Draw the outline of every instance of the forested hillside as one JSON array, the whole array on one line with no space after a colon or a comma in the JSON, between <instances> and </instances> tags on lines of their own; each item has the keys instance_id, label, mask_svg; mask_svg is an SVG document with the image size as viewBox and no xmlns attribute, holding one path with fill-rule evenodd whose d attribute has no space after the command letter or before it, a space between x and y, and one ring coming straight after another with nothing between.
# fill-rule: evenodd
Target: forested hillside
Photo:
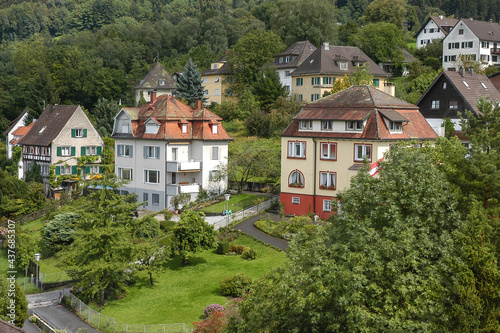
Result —
<instances>
[{"instance_id":1,"label":"forested hillside","mask_svg":"<svg viewBox=\"0 0 500 333\"><path fill-rule=\"evenodd\" d=\"M391 21L385 16L404 15L417 29L430 13L459 17L473 17L480 20L492 19L497 22L500 18L500 0L460 1L414 0L403 3L404 9L401 13L389 13L385 10L367 18L365 11L371 0L341 0L337 1L311 0L196 0L58 0L26 1L0 0L0 130L4 130L8 121L13 119L27 106L35 117L42 111L44 103L79 103L91 112L100 98L122 102L125 106L132 104L131 88L145 75L157 59L171 72L181 71L188 58L192 58L201 70L222 55L247 33L257 28L275 32L286 46L296 41L308 39L316 45L328 40L333 44L349 44L349 30L339 31L339 23L353 22L357 26L370 21ZM378 4L393 3L388 0L378 0Z\"/></svg>"}]
</instances>

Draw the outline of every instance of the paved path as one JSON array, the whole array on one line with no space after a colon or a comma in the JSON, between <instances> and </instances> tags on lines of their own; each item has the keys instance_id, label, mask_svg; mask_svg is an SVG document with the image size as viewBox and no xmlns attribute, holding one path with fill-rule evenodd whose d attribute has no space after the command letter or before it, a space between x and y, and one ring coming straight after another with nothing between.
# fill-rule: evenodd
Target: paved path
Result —
<instances>
[{"instance_id":1,"label":"paved path","mask_svg":"<svg viewBox=\"0 0 500 333\"><path fill-rule=\"evenodd\" d=\"M29 314L36 314L57 329L65 329L69 333L76 333L79 328L86 328L89 333L96 333L100 332L86 323L75 314L59 304L59 298L61 294L61 290L51 291L37 294L27 295ZM29 332L37 332L35 326L28 322L23 328Z\"/></svg>"},{"instance_id":2,"label":"paved path","mask_svg":"<svg viewBox=\"0 0 500 333\"><path fill-rule=\"evenodd\" d=\"M272 245L281 249L286 252L288 245L288 241L278 238L269 235L261 231L254 226L255 222L261 219L267 218L268 214L271 219L275 220L279 220L279 216L275 214L265 212L258 215L253 216L234 226L233 228L240 230L255 237L260 240L268 244Z\"/></svg>"}]
</instances>

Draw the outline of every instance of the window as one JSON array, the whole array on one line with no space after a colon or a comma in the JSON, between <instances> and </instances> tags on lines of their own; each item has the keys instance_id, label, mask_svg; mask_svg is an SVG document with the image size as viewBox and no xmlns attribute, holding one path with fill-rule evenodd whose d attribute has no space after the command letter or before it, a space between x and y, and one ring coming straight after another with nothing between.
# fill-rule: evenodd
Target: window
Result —
<instances>
[{"instance_id":1,"label":"window","mask_svg":"<svg viewBox=\"0 0 500 333\"><path fill-rule=\"evenodd\" d=\"M327 212L331 212L331 200L323 200L323 211Z\"/></svg>"},{"instance_id":2,"label":"window","mask_svg":"<svg viewBox=\"0 0 500 333\"><path fill-rule=\"evenodd\" d=\"M87 129L77 128L73 129L71 129L71 137L74 138L82 138L87 137Z\"/></svg>"},{"instance_id":3,"label":"window","mask_svg":"<svg viewBox=\"0 0 500 333\"><path fill-rule=\"evenodd\" d=\"M155 184L159 184L160 180L160 176L159 171L155 170L144 170L144 182L146 183Z\"/></svg>"},{"instance_id":4,"label":"window","mask_svg":"<svg viewBox=\"0 0 500 333\"><path fill-rule=\"evenodd\" d=\"M204 95L207 96L209 93L208 89L205 89L204 91Z\"/></svg>"},{"instance_id":5,"label":"window","mask_svg":"<svg viewBox=\"0 0 500 333\"><path fill-rule=\"evenodd\" d=\"M85 149L85 155L97 155L98 153L97 147L95 146L88 146L84 147Z\"/></svg>"},{"instance_id":6,"label":"window","mask_svg":"<svg viewBox=\"0 0 500 333\"><path fill-rule=\"evenodd\" d=\"M217 134L218 132L218 124L212 124L212 134Z\"/></svg>"},{"instance_id":7,"label":"window","mask_svg":"<svg viewBox=\"0 0 500 333\"><path fill-rule=\"evenodd\" d=\"M147 159L159 159L160 157L160 147L156 146L144 146L144 158Z\"/></svg>"},{"instance_id":8,"label":"window","mask_svg":"<svg viewBox=\"0 0 500 333\"><path fill-rule=\"evenodd\" d=\"M219 64L216 63L212 64L212 69L218 69L218 65Z\"/></svg>"},{"instance_id":9,"label":"window","mask_svg":"<svg viewBox=\"0 0 500 333\"><path fill-rule=\"evenodd\" d=\"M319 99L319 94L311 94L311 101L315 101Z\"/></svg>"},{"instance_id":10,"label":"window","mask_svg":"<svg viewBox=\"0 0 500 333\"><path fill-rule=\"evenodd\" d=\"M303 78L296 78L296 86L303 86Z\"/></svg>"},{"instance_id":11,"label":"window","mask_svg":"<svg viewBox=\"0 0 500 333\"><path fill-rule=\"evenodd\" d=\"M324 130L332 130L333 125L333 121L329 120L322 120L321 123L321 129Z\"/></svg>"},{"instance_id":12,"label":"window","mask_svg":"<svg viewBox=\"0 0 500 333\"><path fill-rule=\"evenodd\" d=\"M448 108L451 109L458 109L458 101L449 101L448 104Z\"/></svg>"},{"instance_id":13,"label":"window","mask_svg":"<svg viewBox=\"0 0 500 333\"><path fill-rule=\"evenodd\" d=\"M346 130L351 131L358 131L363 130L363 121L346 121Z\"/></svg>"},{"instance_id":14,"label":"window","mask_svg":"<svg viewBox=\"0 0 500 333\"><path fill-rule=\"evenodd\" d=\"M492 55L492 62L498 62L498 56Z\"/></svg>"},{"instance_id":15,"label":"window","mask_svg":"<svg viewBox=\"0 0 500 333\"><path fill-rule=\"evenodd\" d=\"M290 76L290 71L285 71L285 75L286 77Z\"/></svg>"},{"instance_id":16,"label":"window","mask_svg":"<svg viewBox=\"0 0 500 333\"><path fill-rule=\"evenodd\" d=\"M178 152L178 148L172 148L171 153L172 151L172 161L177 161Z\"/></svg>"},{"instance_id":17,"label":"window","mask_svg":"<svg viewBox=\"0 0 500 333\"><path fill-rule=\"evenodd\" d=\"M117 176L122 179L127 180L133 180L133 170L130 168L124 168L118 167L117 170Z\"/></svg>"},{"instance_id":18,"label":"window","mask_svg":"<svg viewBox=\"0 0 500 333\"><path fill-rule=\"evenodd\" d=\"M449 43L448 45L448 49L459 49L460 43L458 42L454 43Z\"/></svg>"},{"instance_id":19,"label":"window","mask_svg":"<svg viewBox=\"0 0 500 333\"><path fill-rule=\"evenodd\" d=\"M300 204L300 197L292 197L292 204Z\"/></svg>"},{"instance_id":20,"label":"window","mask_svg":"<svg viewBox=\"0 0 500 333\"><path fill-rule=\"evenodd\" d=\"M341 62L339 66L340 70L347 70L348 68L347 62Z\"/></svg>"},{"instance_id":21,"label":"window","mask_svg":"<svg viewBox=\"0 0 500 333\"><path fill-rule=\"evenodd\" d=\"M354 145L355 151L355 156L354 160L360 162L364 160L366 158L370 163L371 161L371 145L363 144L356 144Z\"/></svg>"},{"instance_id":22,"label":"window","mask_svg":"<svg viewBox=\"0 0 500 333\"><path fill-rule=\"evenodd\" d=\"M60 169L60 174L63 175L71 175L72 173L71 166L61 166Z\"/></svg>"},{"instance_id":23,"label":"window","mask_svg":"<svg viewBox=\"0 0 500 333\"><path fill-rule=\"evenodd\" d=\"M434 109L439 109L440 105L440 101L438 100L433 100L431 103L431 108Z\"/></svg>"},{"instance_id":24,"label":"window","mask_svg":"<svg viewBox=\"0 0 500 333\"><path fill-rule=\"evenodd\" d=\"M483 62L489 62L490 59L488 58L491 56L487 55L480 55L480 60Z\"/></svg>"},{"instance_id":25,"label":"window","mask_svg":"<svg viewBox=\"0 0 500 333\"><path fill-rule=\"evenodd\" d=\"M464 80L462 81L464 85L468 88L470 88L469 84Z\"/></svg>"},{"instance_id":26,"label":"window","mask_svg":"<svg viewBox=\"0 0 500 333\"><path fill-rule=\"evenodd\" d=\"M215 146L216 147L212 147L211 154L211 160L219 160L219 147Z\"/></svg>"},{"instance_id":27,"label":"window","mask_svg":"<svg viewBox=\"0 0 500 333\"><path fill-rule=\"evenodd\" d=\"M295 170L291 172L289 178L289 186L292 187L298 187L303 188L304 186L304 178L303 174L299 171L297 170Z\"/></svg>"},{"instance_id":28,"label":"window","mask_svg":"<svg viewBox=\"0 0 500 333\"><path fill-rule=\"evenodd\" d=\"M65 147L59 147L61 148L61 152L60 156L71 156L71 147L67 146L63 146Z\"/></svg>"},{"instance_id":29,"label":"window","mask_svg":"<svg viewBox=\"0 0 500 333\"><path fill-rule=\"evenodd\" d=\"M300 103L301 102L303 101L303 96L304 95L301 94L297 95L297 99Z\"/></svg>"},{"instance_id":30,"label":"window","mask_svg":"<svg viewBox=\"0 0 500 333\"><path fill-rule=\"evenodd\" d=\"M158 132L158 128L159 128L158 124L152 121L150 123L149 121L146 125L145 133L148 134L156 134Z\"/></svg>"},{"instance_id":31,"label":"window","mask_svg":"<svg viewBox=\"0 0 500 333\"><path fill-rule=\"evenodd\" d=\"M290 141L288 143L288 157L291 158L305 158L305 148L306 142Z\"/></svg>"},{"instance_id":32,"label":"window","mask_svg":"<svg viewBox=\"0 0 500 333\"><path fill-rule=\"evenodd\" d=\"M156 206L159 205L159 194L157 194L153 193L152 196L152 205Z\"/></svg>"},{"instance_id":33,"label":"window","mask_svg":"<svg viewBox=\"0 0 500 333\"><path fill-rule=\"evenodd\" d=\"M379 81L381 80L377 79L373 79L373 82L375 87L379 87L380 83Z\"/></svg>"},{"instance_id":34,"label":"window","mask_svg":"<svg viewBox=\"0 0 500 333\"><path fill-rule=\"evenodd\" d=\"M335 143L331 143L327 142L329 143L321 143L321 159L336 160L336 152L337 144Z\"/></svg>"},{"instance_id":35,"label":"window","mask_svg":"<svg viewBox=\"0 0 500 333\"><path fill-rule=\"evenodd\" d=\"M285 63L287 63L291 61L292 57L290 56L286 56L285 59Z\"/></svg>"},{"instance_id":36,"label":"window","mask_svg":"<svg viewBox=\"0 0 500 333\"><path fill-rule=\"evenodd\" d=\"M312 77L311 82L312 85L319 85L320 83L320 77Z\"/></svg>"},{"instance_id":37,"label":"window","mask_svg":"<svg viewBox=\"0 0 500 333\"><path fill-rule=\"evenodd\" d=\"M215 76L214 81L216 83L220 81L220 80L219 76Z\"/></svg>"},{"instance_id":38,"label":"window","mask_svg":"<svg viewBox=\"0 0 500 333\"><path fill-rule=\"evenodd\" d=\"M320 189L336 190L336 173L334 172L320 172Z\"/></svg>"},{"instance_id":39,"label":"window","mask_svg":"<svg viewBox=\"0 0 500 333\"><path fill-rule=\"evenodd\" d=\"M484 42L481 43L481 47L484 48L489 48L489 42L482 41Z\"/></svg>"},{"instance_id":40,"label":"window","mask_svg":"<svg viewBox=\"0 0 500 333\"><path fill-rule=\"evenodd\" d=\"M431 27L429 30L429 33L433 33L434 31L433 27L432 29Z\"/></svg>"},{"instance_id":41,"label":"window","mask_svg":"<svg viewBox=\"0 0 500 333\"><path fill-rule=\"evenodd\" d=\"M473 46L473 42L471 41L469 42L462 42L461 44L462 48L472 48Z\"/></svg>"},{"instance_id":42,"label":"window","mask_svg":"<svg viewBox=\"0 0 500 333\"><path fill-rule=\"evenodd\" d=\"M188 125L186 124L181 124L181 133L187 133L188 129Z\"/></svg>"},{"instance_id":43,"label":"window","mask_svg":"<svg viewBox=\"0 0 500 333\"><path fill-rule=\"evenodd\" d=\"M219 89L215 89L214 95L217 96L221 95L220 94L220 90Z\"/></svg>"},{"instance_id":44,"label":"window","mask_svg":"<svg viewBox=\"0 0 500 333\"><path fill-rule=\"evenodd\" d=\"M160 79L159 81L158 79L158 83L160 86L164 86L165 84L165 80Z\"/></svg>"},{"instance_id":45,"label":"window","mask_svg":"<svg viewBox=\"0 0 500 333\"><path fill-rule=\"evenodd\" d=\"M333 82L333 78L331 77L323 77L323 85L332 85Z\"/></svg>"},{"instance_id":46,"label":"window","mask_svg":"<svg viewBox=\"0 0 500 333\"><path fill-rule=\"evenodd\" d=\"M447 87L447 83L445 82L443 82L442 87L442 88L444 91Z\"/></svg>"},{"instance_id":47,"label":"window","mask_svg":"<svg viewBox=\"0 0 500 333\"><path fill-rule=\"evenodd\" d=\"M148 193L143 193L143 206L148 206Z\"/></svg>"},{"instance_id":48,"label":"window","mask_svg":"<svg viewBox=\"0 0 500 333\"><path fill-rule=\"evenodd\" d=\"M300 120L299 124L299 128L302 129L311 130L312 128L312 120Z\"/></svg>"},{"instance_id":49,"label":"window","mask_svg":"<svg viewBox=\"0 0 500 333\"><path fill-rule=\"evenodd\" d=\"M487 87L484 82L480 82L481 86L485 89L487 89Z\"/></svg>"},{"instance_id":50,"label":"window","mask_svg":"<svg viewBox=\"0 0 500 333\"><path fill-rule=\"evenodd\" d=\"M133 157L133 147L132 145L128 145L118 144L117 147L117 156L122 157Z\"/></svg>"},{"instance_id":51,"label":"window","mask_svg":"<svg viewBox=\"0 0 500 333\"><path fill-rule=\"evenodd\" d=\"M463 29L459 29L458 32L459 35L463 35L464 34L464 30Z\"/></svg>"},{"instance_id":52,"label":"window","mask_svg":"<svg viewBox=\"0 0 500 333\"><path fill-rule=\"evenodd\" d=\"M390 124L390 131L401 132L402 130L402 122L397 122L391 121Z\"/></svg>"}]
</instances>

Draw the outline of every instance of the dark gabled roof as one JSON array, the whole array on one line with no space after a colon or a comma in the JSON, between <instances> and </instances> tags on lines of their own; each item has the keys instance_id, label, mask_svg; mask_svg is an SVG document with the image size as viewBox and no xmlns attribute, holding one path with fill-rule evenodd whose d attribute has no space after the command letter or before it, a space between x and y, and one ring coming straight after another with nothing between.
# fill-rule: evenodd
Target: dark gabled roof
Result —
<instances>
[{"instance_id":1,"label":"dark gabled roof","mask_svg":"<svg viewBox=\"0 0 500 333\"><path fill-rule=\"evenodd\" d=\"M493 100L500 101L500 93L486 75L480 74L474 74L471 72L465 71L462 75L460 72L450 71L445 71L443 70L425 92L418 101L417 105L422 101L429 91L431 91L435 85L442 76L446 77L450 83L463 99L465 103L469 106L467 109L469 109L477 115L483 114L476 106L479 97L489 97ZM463 83L467 83L468 87Z\"/></svg>"},{"instance_id":2,"label":"dark gabled roof","mask_svg":"<svg viewBox=\"0 0 500 333\"><path fill-rule=\"evenodd\" d=\"M11 324L8 322L0 318L0 332L5 333L24 333L27 332L23 329Z\"/></svg>"},{"instance_id":3,"label":"dark gabled roof","mask_svg":"<svg viewBox=\"0 0 500 333\"><path fill-rule=\"evenodd\" d=\"M369 86L355 86L305 105L299 113L283 132L281 136L292 137L303 137L349 139L378 140L432 140L437 138L436 134L419 111L417 106L406 102ZM363 132L321 132L299 131L298 126L299 120L330 120L345 121L367 120ZM405 123L402 132L390 132L384 119Z\"/></svg>"},{"instance_id":4,"label":"dark gabled roof","mask_svg":"<svg viewBox=\"0 0 500 333\"><path fill-rule=\"evenodd\" d=\"M446 36L450 30L451 29L443 28L446 27L454 27L459 20L457 19L443 17L437 16L429 16L427 19L414 36L417 37L420 33L423 30L430 20L433 20L436 24Z\"/></svg>"},{"instance_id":5,"label":"dark gabled roof","mask_svg":"<svg viewBox=\"0 0 500 333\"><path fill-rule=\"evenodd\" d=\"M201 73L202 76L211 75L228 75L230 74L229 67L226 63L223 63L222 66L221 66L216 69L212 69L212 64L209 69L206 70Z\"/></svg>"},{"instance_id":6,"label":"dark gabled roof","mask_svg":"<svg viewBox=\"0 0 500 333\"><path fill-rule=\"evenodd\" d=\"M175 81L165 68L158 62L155 65L134 89L175 89L176 85ZM164 80L165 84L160 86L159 82L160 80Z\"/></svg>"},{"instance_id":7,"label":"dark gabled roof","mask_svg":"<svg viewBox=\"0 0 500 333\"><path fill-rule=\"evenodd\" d=\"M8 124L7 129L3 132L4 136L8 136L7 135L12 129L24 116L28 111L28 110L26 107L15 119Z\"/></svg>"},{"instance_id":8,"label":"dark gabled roof","mask_svg":"<svg viewBox=\"0 0 500 333\"><path fill-rule=\"evenodd\" d=\"M377 76L388 76L390 75L383 70L371 59L362 51L358 47L346 46L330 46L326 48L323 45L315 51L296 69L291 74L292 76L305 75L320 75L324 74L329 75L335 75L354 74L356 67L353 63L363 63L367 62L370 66L370 74ZM347 70L341 70L339 66L341 61L349 61Z\"/></svg>"},{"instance_id":9,"label":"dark gabled roof","mask_svg":"<svg viewBox=\"0 0 500 333\"><path fill-rule=\"evenodd\" d=\"M500 42L500 25L491 21L487 22L488 21L478 21L471 19L462 19L461 21L468 26L471 31L481 40L486 41ZM459 23L456 25L459 26Z\"/></svg>"},{"instance_id":10,"label":"dark gabled roof","mask_svg":"<svg viewBox=\"0 0 500 333\"><path fill-rule=\"evenodd\" d=\"M275 60L271 64L271 66L278 69L281 68L295 68L302 64L317 48L307 40L306 41L302 41L294 43L294 44L284 51L276 55L275 56ZM279 57L292 56L295 58L293 60L287 63L279 63Z\"/></svg>"},{"instance_id":11,"label":"dark gabled roof","mask_svg":"<svg viewBox=\"0 0 500 333\"><path fill-rule=\"evenodd\" d=\"M80 107L79 105L49 105L42 113L39 118L34 124L27 134L17 143L23 145L49 146L73 115Z\"/></svg>"}]
</instances>

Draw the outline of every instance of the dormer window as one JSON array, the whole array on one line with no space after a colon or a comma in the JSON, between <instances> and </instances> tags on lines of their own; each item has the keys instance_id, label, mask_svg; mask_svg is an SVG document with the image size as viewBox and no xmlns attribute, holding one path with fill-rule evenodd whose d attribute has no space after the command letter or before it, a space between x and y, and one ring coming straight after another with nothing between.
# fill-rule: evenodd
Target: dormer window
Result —
<instances>
[{"instance_id":1,"label":"dormer window","mask_svg":"<svg viewBox=\"0 0 500 333\"><path fill-rule=\"evenodd\" d=\"M158 80L158 84L161 86L165 86L165 80Z\"/></svg>"},{"instance_id":2,"label":"dormer window","mask_svg":"<svg viewBox=\"0 0 500 333\"><path fill-rule=\"evenodd\" d=\"M212 65L212 69L218 69L218 65L219 64L215 63Z\"/></svg>"},{"instance_id":3,"label":"dormer window","mask_svg":"<svg viewBox=\"0 0 500 333\"><path fill-rule=\"evenodd\" d=\"M347 62L343 61L339 63L339 66L340 70L346 70L348 69L348 65Z\"/></svg>"},{"instance_id":4,"label":"dormer window","mask_svg":"<svg viewBox=\"0 0 500 333\"><path fill-rule=\"evenodd\" d=\"M214 123L213 125L212 123L212 134L217 134L218 132L218 124Z\"/></svg>"},{"instance_id":5,"label":"dormer window","mask_svg":"<svg viewBox=\"0 0 500 333\"><path fill-rule=\"evenodd\" d=\"M358 131L363 130L363 121L346 121L346 130L349 131Z\"/></svg>"},{"instance_id":6,"label":"dormer window","mask_svg":"<svg viewBox=\"0 0 500 333\"><path fill-rule=\"evenodd\" d=\"M159 128L159 124L152 118L151 118L147 120L145 126L145 133L148 134L157 134Z\"/></svg>"},{"instance_id":7,"label":"dormer window","mask_svg":"<svg viewBox=\"0 0 500 333\"><path fill-rule=\"evenodd\" d=\"M187 133L188 129L188 124L181 124L181 133L185 133L183 134Z\"/></svg>"},{"instance_id":8,"label":"dormer window","mask_svg":"<svg viewBox=\"0 0 500 333\"><path fill-rule=\"evenodd\" d=\"M327 131L331 131L333 127L333 121L329 120L325 120L321 121L321 129Z\"/></svg>"},{"instance_id":9,"label":"dormer window","mask_svg":"<svg viewBox=\"0 0 500 333\"><path fill-rule=\"evenodd\" d=\"M402 122L390 121L390 131L398 132L402 132Z\"/></svg>"},{"instance_id":10,"label":"dormer window","mask_svg":"<svg viewBox=\"0 0 500 333\"><path fill-rule=\"evenodd\" d=\"M312 130L312 120L300 120L299 125L299 129L304 130Z\"/></svg>"}]
</instances>

